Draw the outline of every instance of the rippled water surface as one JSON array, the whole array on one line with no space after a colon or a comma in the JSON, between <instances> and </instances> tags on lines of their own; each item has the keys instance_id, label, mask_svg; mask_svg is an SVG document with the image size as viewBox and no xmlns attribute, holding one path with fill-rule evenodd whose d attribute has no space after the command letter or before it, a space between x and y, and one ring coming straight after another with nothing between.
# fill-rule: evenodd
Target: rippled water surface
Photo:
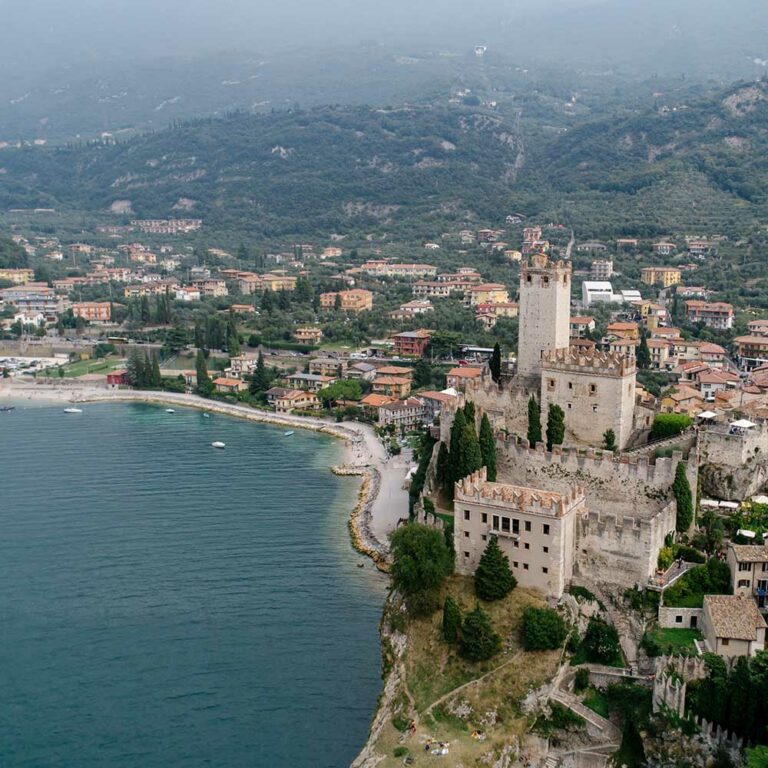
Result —
<instances>
[{"instance_id":1,"label":"rippled water surface","mask_svg":"<svg viewBox=\"0 0 768 768\"><path fill-rule=\"evenodd\" d=\"M173 415L153 406L86 404L81 415L65 415L62 406L24 407L0 415L0 766L124 767L244 766L334 768L347 765L364 741L380 687L377 624L384 595L384 582L350 547L345 524L358 487L356 480L334 477L327 468L339 459L340 445L331 438L299 431L287 438L280 429L179 409ZM216 439L228 444L223 452L209 446Z\"/></svg>"}]
</instances>

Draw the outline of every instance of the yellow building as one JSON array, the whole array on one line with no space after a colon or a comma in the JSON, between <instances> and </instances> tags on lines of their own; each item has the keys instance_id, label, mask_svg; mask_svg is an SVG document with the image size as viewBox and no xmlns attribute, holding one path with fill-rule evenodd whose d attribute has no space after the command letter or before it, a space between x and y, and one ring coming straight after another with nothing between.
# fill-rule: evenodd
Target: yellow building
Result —
<instances>
[{"instance_id":1,"label":"yellow building","mask_svg":"<svg viewBox=\"0 0 768 768\"><path fill-rule=\"evenodd\" d=\"M469 306L474 307L479 305L499 303L510 303L507 287L502 284L487 283L476 285L471 287L468 292L469 298Z\"/></svg>"},{"instance_id":2,"label":"yellow building","mask_svg":"<svg viewBox=\"0 0 768 768\"><path fill-rule=\"evenodd\" d=\"M673 267L646 267L641 270L641 281L648 285L660 285L664 288L681 283L681 270Z\"/></svg>"},{"instance_id":3,"label":"yellow building","mask_svg":"<svg viewBox=\"0 0 768 768\"><path fill-rule=\"evenodd\" d=\"M10 282L17 285L29 283L34 278L34 272L32 269L20 268L5 268L0 270L0 280Z\"/></svg>"},{"instance_id":4,"label":"yellow building","mask_svg":"<svg viewBox=\"0 0 768 768\"><path fill-rule=\"evenodd\" d=\"M362 289L354 289L345 291L324 293L320 295L320 304L323 309L334 309L338 298L341 310L347 312L359 312L371 310L373 306L373 292Z\"/></svg>"}]
</instances>

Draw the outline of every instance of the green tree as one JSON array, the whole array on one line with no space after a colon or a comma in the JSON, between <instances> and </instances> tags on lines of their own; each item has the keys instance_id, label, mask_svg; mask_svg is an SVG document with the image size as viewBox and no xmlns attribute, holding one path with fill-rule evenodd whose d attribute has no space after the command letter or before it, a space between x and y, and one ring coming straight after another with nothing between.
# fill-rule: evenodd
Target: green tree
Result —
<instances>
[{"instance_id":1,"label":"green tree","mask_svg":"<svg viewBox=\"0 0 768 768\"><path fill-rule=\"evenodd\" d=\"M637 367L642 370L648 370L651 365L651 357L648 345L647 334L644 328L641 329L640 338L636 353L636 359Z\"/></svg>"},{"instance_id":2,"label":"green tree","mask_svg":"<svg viewBox=\"0 0 768 768\"><path fill-rule=\"evenodd\" d=\"M252 395L257 395L263 393L269 388L270 380L264 361L263 353L259 350L256 366L250 384L249 390Z\"/></svg>"},{"instance_id":3,"label":"green tree","mask_svg":"<svg viewBox=\"0 0 768 768\"><path fill-rule=\"evenodd\" d=\"M555 610L548 608L527 607L523 613L521 629L521 637L523 646L526 651L534 651L560 648L568 634L568 627L560 614Z\"/></svg>"},{"instance_id":4,"label":"green tree","mask_svg":"<svg viewBox=\"0 0 768 768\"><path fill-rule=\"evenodd\" d=\"M198 349L196 359L196 378L197 382L196 389L198 394L204 397L209 397L212 393L214 389L213 383L208 373L205 356L202 350Z\"/></svg>"},{"instance_id":5,"label":"green tree","mask_svg":"<svg viewBox=\"0 0 768 768\"><path fill-rule=\"evenodd\" d=\"M127 359L126 368L128 380L131 386L137 388L142 388L146 386L147 377L146 372L146 358L140 350L135 348L130 351Z\"/></svg>"},{"instance_id":6,"label":"green tree","mask_svg":"<svg viewBox=\"0 0 768 768\"><path fill-rule=\"evenodd\" d=\"M616 438L615 433L613 429L607 429L603 434L603 446L604 450L613 452L617 450Z\"/></svg>"},{"instance_id":7,"label":"green tree","mask_svg":"<svg viewBox=\"0 0 768 768\"><path fill-rule=\"evenodd\" d=\"M486 413L484 413L481 421L479 438L479 442L481 453L482 465L486 467L487 471L487 480L490 482L495 482L497 478L497 466L496 443L490 423Z\"/></svg>"},{"instance_id":8,"label":"green tree","mask_svg":"<svg viewBox=\"0 0 768 768\"><path fill-rule=\"evenodd\" d=\"M531 395L528 402L528 424L527 437L530 447L534 448L538 443L542 441L542 431L540 407L533 394Z\"/></svg>"},{"instance_id":9,"label":"green tree","mask_svg":"<svg viewBox=\"0 0 768 768\"><path fill-rule=\"evenodd\" d=\"M551 452L553 445L562 445L565 435L565 415L561 407L556 404L550 404L548 409L547 430L547 450Z\"/></svg>"},{"instance_id":10,"label":"green tree","mask_svg":"<svg viewBox=\"0 0 768 768\"><path fill-rule=\"evenodd\" d=\"M325 407L329 408L339 400L360 400L362 397L362 388L360 384L357 380L343 380L334 383L318 392L318 397Z\"/></svg>"},{"instance_id":11,"label":"green tree","mask_svg":"<svg viewBox=\"0 0 768 768\"><path fill-rule=\"evenodd\" d=\"M157 351L153 349L151 359L151 386L156 387L160 387L162 384L162 379Z\"/></svg>"},{"instance_id":12,"label":"green tree","mask_svg":"<svg viewBox=\"0 0 768 768\"><path fill-rule=\"evenodd\" d=\"M745 755L746 753L746 768L768 768L768 746L762 746L762 745L746 749Z\"/></svg>"},{"instance_id":13,"label":"green tree","mask_svg":"<svg viewBox=\"0 0 768 768\"><path fill-rule=\"evenodd\" d=\"M451 495L451 474L450 459L447 446L444 442L441 442L438 451L436 466L436 480L438 485L446 494Z\"/></svg>"},{"instance_id":14,"label":"green tree","mask_svg":"<svg viewBox=\"0 0 768 768\"><path fill-rule=\"evenodd\" d=\"M341 311L342 307L342 303L341 294L337 291L334 298L334 310L337 312Z\"/></svg>"},{"instance_id":15,"label":"green tree","mask_svg":"<svg viewBox=\"0 0 768 768\"><path fill-rule=\"evenodd\" d=\"M463 448L463 438L467 424L463 409L457 409L450 432L449 461L450 472L449 473L449 479L451 491L451 499L453 494L453 484L461 478L461 465L463 462L464 449Z\"/></svg>"},{"instance_id":16,"label":"green tree","mask_svg":"<svg viewBox=\"0 0 768 768\"><path fill-rule=\"evenodd\" d=\"M483 465L482 453L474 423L467 423L464 428L464 433L462 443L462 449L461 462L459 466L460 475L459 479L467 476L479 470Z\"/></svg>"},{"instance_id":17,"label":"green tree","mask_svg":"<svg viewBox=\"0 0 768 768\"><path fill-rule=\"evenodd\" d=\"M431 386L432 382L432 367L429 361L423 358L415 364L413 371L413 379L414 387L418 389Z\"/></svg>"},{"instance_id":18,"label":"green tree","mask_svg":"<svg viewBox=\"0 0 768 768\"><path fill-rule=\"evenodd\" d=\"M684 414L665 413L655 415L649 438L649 440L653 440L660 439L677 435L690 427L693 421L690 417Z\"/></svg>"},{"instance_id":19,"label":"green tree","mask_svg":"<svg viewBox=\"0 0 768 768\"><path fill-rule=\"evenodd\" d=\"M443 607L442 630L443 636L446 642L453 644L458 642L460 637L462 618L460 608L451 596L446 596Z\"/></svg>"},{"instance_id":20,"label":"green tree","mask_svg":"<svg viewBox=\"0 0 768 768\"><path fill-rule=\"evenodd\" d=\"M688 531L693 521L693 504L691 488L686 475L686 465L682 462L678 462L676 469L672 490L676 502L677 516L676 529L680 532L684 532Z\"/></svg>"},{"instance_id":21,"label":"green tree","mask_svg":"<svg viewBox=\"0 0 768 768\"><path fill-rule=\"evenodd\" d=\"M273 292L269 289L266 289L262 294L260 303L262 311L267 314L271 314L274 308L275 301Z\"/></svg>"},{"instance_id":22,"label":"green tree","mask_svg":"<svg viewBox=\"0 0 768 768\"><path fill-rule=\"evenodd\" d=\"M614 664L616 659L620 654L620 647L618 633L615 627L596 617L592 617L589 621L582 645L588 661L605 664Z\"/></svg>"},{"instance_id":23,"label":"green tree","mask_svg":"<svg viewBox=\"0 0 768 768\"><path fill-rule=\"evenodd\" d=\"M499 383L501 378L501 349L499 344L497 341L494 346L492 354L489 361L489 366L492 378L494 382Z\"/></svg>"},{"instance_id":24,"label":"green tree","mask_svg":"<svg viewBox=\"0 0 768 768\"><path fill-rule=\"evenodd\" d=\"M459 649L460 655L471 661L483 661L491 658L499 652L502 644L500 636L494 631L487 613L479 605L465 616L461 628L461 636Z\"/></svg>"},{"instance_id":25,"label":"green tree","mask_svg":"<svg viewBox=\"0 0 768 768\"><path fill-rule=\"evenodd\" d=\"M307 277L303 275L297 276L294 298L296 303L302 306L310 306L313 298L313 294L311 286Z\"/></svg>"},{"instance_id":26,"label":"green tree","mask_svg":"<svg viewBox=\"0 0 768 768\"><path fill-rule=\"evenodd\" d=\"M188 343L188 334L186 329L180 325L175 325L166 333L165 340L165 345L171 352L176 353L185 348Z\"/></svg>"},{"instance_id":27,"label":"green tree","mask_svg":"<svg viewBox=\"0 0 768 768\"><path fill-rule=\"evenodd\" d=\"M452 552L448 548L444 537L440 531L434 528L414 523L408 523L396 529L390 536L391 552L393 560L391 572L393 587L404 595L408 610L415 615L431 615L439 606L439 590L446 577L452 573L454 565Z\"/></svg>"},{"instance_id":28,"label":"green tree","mask_svg":"<svg viewBox=\"0 0 768 768\"><path fill-rule=\"evenodd\" d=\"M496 536L491 536L474 574L474 581L475 591L478 597L484 600L490 601L502 599L516 587L517 582L509 567L509 560L500 547Z\"/></svg>"},{"instance_id":29,"label":"green tree","mask_svg":"<svg viewBox=\"0 0 768 768\"><path fill-rule=\"evenodd\" d=\"M476 417L476 409L474 401L469 400L465 403L464 410L464 414L467 422L471 424L475 429Z\"/></svg>"}]
</instances>

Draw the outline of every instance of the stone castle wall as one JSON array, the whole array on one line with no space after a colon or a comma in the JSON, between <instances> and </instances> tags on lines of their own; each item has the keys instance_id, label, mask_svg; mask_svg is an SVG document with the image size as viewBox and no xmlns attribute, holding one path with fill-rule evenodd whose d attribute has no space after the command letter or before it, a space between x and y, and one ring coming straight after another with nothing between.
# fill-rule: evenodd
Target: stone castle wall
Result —
<instances>
[{"instance_id":1,"label":"stone castle wall","mask_svg":"<svg viewBox=\"0 0 768 768\"><path fill-rule=\"evenodd\" d=\"M703 493L730 500L739 501L762 491L768 487L768 425L762 424L740 435L730 435L723 428L711 429L702 429L699 434L701 469L701 484Z\"/></svg>"}]
</instances>

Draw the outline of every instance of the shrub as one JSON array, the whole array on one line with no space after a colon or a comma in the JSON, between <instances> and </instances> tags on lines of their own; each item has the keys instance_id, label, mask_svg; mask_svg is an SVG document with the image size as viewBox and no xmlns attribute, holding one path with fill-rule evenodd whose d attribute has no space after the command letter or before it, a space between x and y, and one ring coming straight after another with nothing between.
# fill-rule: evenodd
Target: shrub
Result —
<instances>
[{"instance_id":1,"label":"shrub","mask_svg":"<svg viewBox=\"0 0 768 768\"><path fill-rule=\"evenodd\" d=\"M484 600L491 601L501 599L511 592L517 584L516 580L509 567L509 560L499 547L497 537L491 536L479 563L474 576L475 589L477 596Z\"/></svg>"},{"instance_id":2,"label":"shrub","mask_svg":"<svg viewBox=\"0 0 768 768\"><path fill-rule=\"evenodd\" d=\"M673 564L675 557L675 548L671 546L665 546L659 552L657 564L660 570L666 570Z\"/></svg>"},{"instance_id":3,"label":"shrub","mask_svg":"<svg viewBox=\"0 0 768 768\"><path fill-rule=\"evenodd\" d=\"M501 650L501 637L494 632L488 615L479 605L474 610L466 615L462 623L460 645L460 654L465 658L471 661L481 661L489 659Z\"/></svg>"},{"instance_id":4,"label":"shrub","mask_svg":"<svg viewBox=\"0 0 768 768\"><path fill-rule=\"evenodd\" d=\"M590 679L589 670L584 667L580 667L576 672L574 680L574 687L577 692L585 690L589 685Z\"/></svg>"},{"instance_id":5,"label":"shrub","mask_svg":"<svg viewBox=\"0 0 768 768\"><path fill-rule=\"evenodd\" d=\"M656 415L653 422L649 439L652 440L660 439L677 435L690 427L693 422L691 418L683 414L666 413Z\"/></svg>"},{"instance_id":6,"label":"shrub","mask_svg":"<svg viewBox=\"0 0 768 768\"><path fill-rule=\"evenodd\" d=\"M707 560L706 556L703 553L692 547L681 545L677 547L676 557L681 557L687 562L704 564Z\"/></svg>"},{"instance_id":7,"label":"shrub","mask_svg":"<svg viewBox=\"0 0 768 768\"><path fill-rule=\"evenodd\" d=\"M582 646L588 660L595 663L612 664L620 654L620 647L618 633L615 627L598 618L593 617L589 621Z\"/></svg>"},{"instance_id":8,"label":"shrub","mask_svg":"<svg viewBox=\"0 0 768 768\"><path fill-rule=\"evenodd\" d=\"M567 625L560 614L553 609L528 607L523 613L522 619L521 636L523 646L526 651L548 650L560 647L566 638L568 631Z\"/></svg>"},{"instance_id":9,"label":"shrub","mask_svg":"<svg viewBox=\"0 0 768 768\"><path fill-rule=\"evenodd\" d=\"M460 638L461 627L462 621L461 612L456 602L449 596L445 600L443 608L442 631L444 639L451 644L458 642Z\"/></svg>"}]
</instances>

